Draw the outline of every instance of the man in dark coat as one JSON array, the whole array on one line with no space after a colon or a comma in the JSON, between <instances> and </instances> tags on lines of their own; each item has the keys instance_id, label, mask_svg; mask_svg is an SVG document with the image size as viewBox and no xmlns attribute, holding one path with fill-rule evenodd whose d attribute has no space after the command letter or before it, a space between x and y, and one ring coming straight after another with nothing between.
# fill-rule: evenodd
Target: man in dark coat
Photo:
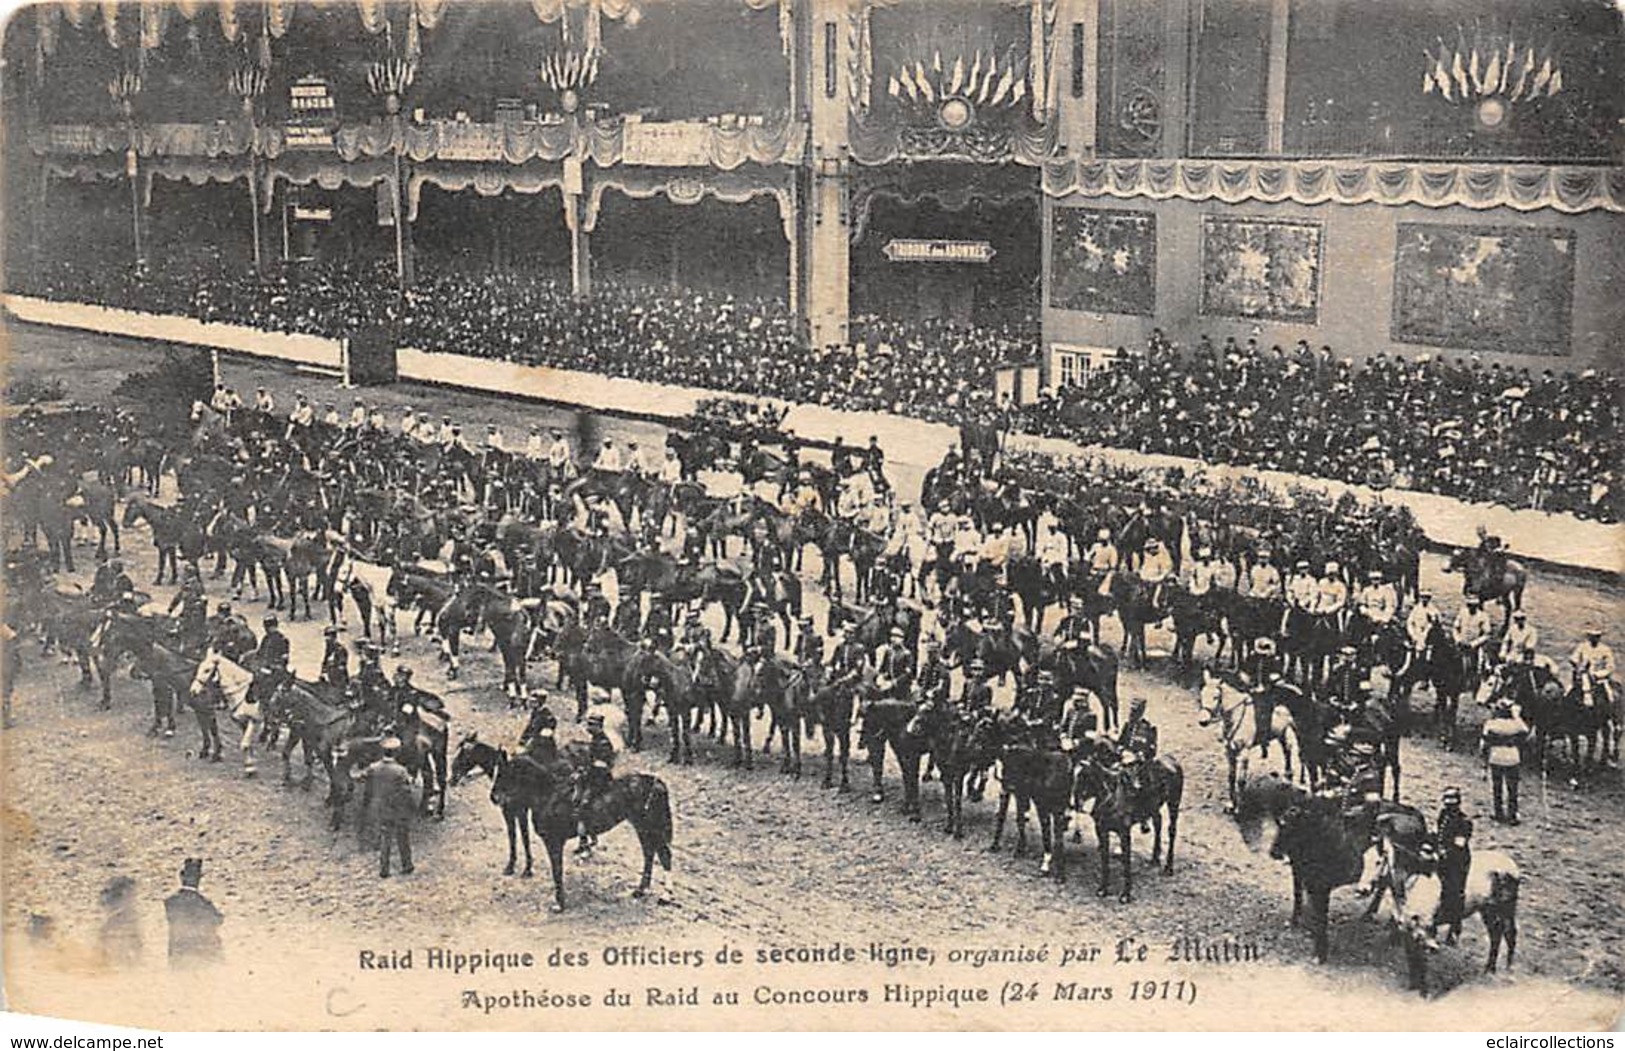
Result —
<instances>
[{"instance_id":1,"label":"man in dark coat","mask_svg":"<svg viewBox=\"0 0 1625 1051\"><path fill-rule=\"evenodd\" d=\"M363 807L371 807L378 826L380 839L380 878L389 878L392 848L399 849L402 875L414 872L410 843L410 827L415 815L411 776L397 759L401 746L399 738L389 737L382 742L383 757L367 768L363 775L365 786Z\"/></svg>"},{"instance_id":2,"label":"man in dark coat","mask_svg":"<svg viewBox=\"0 0 1625 1051\"><path fill-rule=\"evenodd\" d=\"M342 689L349 684L348 652L338 637L340 629L334 625L329 625L324 630L324 653L321 666L321 680L331 685Z\"/></svg>"},{"instance_id":3,"label":"man in dark coat","mask_svg":"<svg viewBox=\"0 0 1625 1051\"><path fill-rule=\"evenodd\" d=\"M1446 787L1441 799L1441 809L1436 820L1436 832L1439 855L1438 873L1441 886L1440 904L1433 924L1448 927L1447 942L1454 942L1460 934L1466 881L1471 862L1470 842L1474 824L1461 809L1462 797L1458 787Z\"/></svg>"},{"instance_id":4,"label":"man in dark coat","mask_svg":"<svg viewBox=\"0 0 1625 1051\"><path fill-rule=\"evenodd\" d=\"M219 930L224 918L221 912L198 888L204 871L201 858L186 858L180 873L181 887L166 899L164 905L168 928L168 955L172 967L192 967L220 961L223 953Z\"/></svg>"}]
</instances>

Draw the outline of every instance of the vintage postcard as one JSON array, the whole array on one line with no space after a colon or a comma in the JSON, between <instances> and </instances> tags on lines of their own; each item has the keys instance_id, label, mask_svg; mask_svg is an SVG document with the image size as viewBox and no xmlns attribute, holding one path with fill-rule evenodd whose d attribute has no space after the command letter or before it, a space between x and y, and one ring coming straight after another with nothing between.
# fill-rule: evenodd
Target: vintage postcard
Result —
<instances>
[{"instance_id":1,"label":"vintage postcard","mask_svg":"<svg viewBox=\"0 0 1625 1051\"><path fill-rule=\"evenodd\" d=\"M23 1012L171 1030L1588 1030L1617 1025L1625 983L1620 754L1625 283L1625 10L1591 0L434 0L42 0L7 9L0 66L4 321L0 807L4 1003Z\"/></svg>"}]
</instances>

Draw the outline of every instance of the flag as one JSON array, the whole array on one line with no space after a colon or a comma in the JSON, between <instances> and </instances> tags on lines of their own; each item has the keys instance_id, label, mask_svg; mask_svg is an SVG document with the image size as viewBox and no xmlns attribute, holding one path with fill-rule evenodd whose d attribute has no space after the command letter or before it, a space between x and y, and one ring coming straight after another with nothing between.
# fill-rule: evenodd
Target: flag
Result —
<instances>
[{"instance_id":1,"label":"flag","mask_svg":"<svg viewBox=\"0 0 1625 1051\"><path fill-rule=\"evenodd\" d=\"M1423 85L1423 95L1431 94L1435 87L1433 79L1433 75L1431 69L1424 74Z\"/></svg>"},{"instance_id":2,"label":"flag","mask_svg":"<svg viewBox=\"0 0 1625 1051\"><path fill-rule=\"evenodd\" d=\"M894 98L898 98L901 90L901 85L898 79L895 75L891 75L888 80L888 94Z\"/></svg>"},{"instance_id":3,"label":"flag","mask_svg":"<svg viewBox=\"0 0 1625 1051\"><path fill-rule=\"evenodd\" d=\"M1553 73L1548 85L1547 97L1550 97L1562 90L1562 74L1560 68Z\"/></svg>"},{"instance_id":4,"label":"flag","mask_svg":"<svg viewBox=\"0 0 1625 1051\"><path fill-rule=\"evenodd\" d=\"M1499 52L1490 57L1485 73L1485 81L1484 86L1481 90L1481 94L1487 94L1497 91L1502 77Z\"/></svg>"},{"instance_id":5,"label":"flag","mask_svg":"<svg viewBox=\"0 0 1625 1051\"><path fill-rule=\"evenodd\" d=\"M978 50L975 56L974 62L965 86L965 92L967 96L974 95L977 89L977 82L980 76L983 54Z\"/></svg>"},{"instance_id":6,"label":"flag","mask_svg":"<svg viewBox=\"0 0 1625 1051\"><path fill-rule=\"evenodd\" d=\"M1013 70L1008 66L1000 79L991 100L991 104L999 105L1010 90L1012 82Z\"/></svg>"},{"instance_id":7,"label":"flag","mask_svg":"<svg viewBox=\"0 0 1625 1051\"><path fill-rule=\"evenodd\" d=\"M948 94L957 94L962 86L965 70L962 54L955 61L948 85Z\"/></svg>"},{"instance_id":8,"label":"flag","mask_svg":"<svg viewBox=\"0 0 1625 1051\"><path fill-rule=\"evenodd\" d=\"M905 64L900 71L899 78L902 86L906 91L912 101L917 100L918 96L917 88L912 78L911 72Z\"/></svg>"},{"instance_id":9,"label":"flag","mask_svg":"<svg viewBox=\"0 0 1625 1051\"><path fill-rule=\"evenodd\" d=\"M1446 52L1444 44L1440 41L1441 49L1435 60L1433 76L1444 98L1448 101L1453 101L1451 83L1444 56Z\"/></svg>"},{"instance_id":10,"label":"flag","mask_svg":"<svg viewBox=\"0 0 1625 1051\"><path fill-rule=\"evenodd\" d=\"M1483 81L1480 74L1480 58L1476 44L1470 56L1468 69L1472 85L1481 95L1483 92Z\"/></svg>"},{"instance_id":11,"label":"flag","mask_svg":"<svg viewBox=\"0 0 1625 1051\"><path fill-rule=\"evenodd\" d=\"M1515 44L1509 39L1505 57L1502 65L1501 76L1497 88L1498 93L1505 94L1508 87L1512 72L1512 68L1516 57L1516 51Z\"/></svg>"},{"instance_id":12,"label":"flag","mask_svg":"<svg viewBox=\"0 0 1625 1051\"><path fill-rule=\"evenodd\" d=\"M1534 57L1532 45L1526 51L1525 59L1520 71L1516 85L1510 98L1515 101L1522 97L1530 75L1534 69Z\"/></svg>"},{"instance_id":13,"label":"flag","mask_svg":"<svg viewBox=\"0 0 1625 1051\"><path fill-rule=\"evenodd\" d=\"M1547 87L1552 75L1551 60L1548 54L1535 77L1528 97L1536 97Z\"/></svg>"},{"instance_id":14,"label":"flag","mask_svg":"<svg viewBox=\"0 0 1625 1051\"><path fill-rule=\"evenodd\" d=\"M935 102L935 93L928 79L925 68L923 63L917 63L916 70L916 80L921 94L927 102Z\"/></svg>"},{"instance_id":15,"label":"flag","mask_svg":"<svg viewBox=\"0 0 1625 1051\"><path fill-rule=\"evenodd\" d=\"M1466 70L1463 65L1461 54L1459 50L1454 53L1452 64L1452 73L1459 92L1464 97L1469 94L1469 88Z\"/></svg>"},{"instance_id":16,"label":"flag","mask_svg":"<svg viewBox=\"0 0 1625 1051\"><path fill-rule=\"evenodd\" d=\"M997 71L997 60L996 55L990 55L988 64L983 75L982 83L977 98L977 105L985 103L988 99Z\"/></svg>"}]
</instances>

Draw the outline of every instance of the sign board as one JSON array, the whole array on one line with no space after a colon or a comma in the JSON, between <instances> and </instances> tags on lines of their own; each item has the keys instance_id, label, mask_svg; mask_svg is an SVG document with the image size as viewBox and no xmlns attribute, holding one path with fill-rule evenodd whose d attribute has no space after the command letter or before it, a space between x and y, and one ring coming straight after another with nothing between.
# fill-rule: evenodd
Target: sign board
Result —
<instances>
[{"instance_id":1,"label":"sign board","mask_svg":"<svg viewBox=\"0 0 1625 1051\"><path fill-rule=\"evenodd\" d=\"M292 208L292 218L296 221L303 221L326 222L331 221L332 215L331 209L327 207L305 206L294 204Z\"/></svg>"},{"instance_id":2,"label":"sign board","mask_svg":"<svg viewBox=\"0 0 1625 1051\"><path fill-rule=\"evenodd\" d=\"M704 122L676 122L640 123L623 126L623 163L664 167L710 167L713 130Z\"/></svg>"},{"instance_id":3,"label":"sign board","mask_svg":"<svg viewBox=\"0 0 1625 1051\"><path fill-rule=\"evenodd\" d=\"M289 86L289 101L290 115L285 130L285 146L294 149L330 149L333 145L333 131L337 124L336 105L327 79L317 76L303 76Z\"/></svg>"},{"instance_id":4,"label":"sign board","mask_svg":"<svg viewBox=\"0 0 1625 1051\"><path fill-rule=\"evenodd\" d=\"M929 262L986 264L991 260L996 250L986 241L894 239L884 247L883 252L891 262Z\"/></svg>"},{"instance_id":5,"label":"sign board","mask_svg":"<svg viewBox=\"0 0 1625 1051\"><path fill-rule=\"evenodd\" d=\"M328 128L294 124L290 124L285 127L284 146L293 149L330 149L333 145L333 132Z\"/></svg>"}]
</instances>

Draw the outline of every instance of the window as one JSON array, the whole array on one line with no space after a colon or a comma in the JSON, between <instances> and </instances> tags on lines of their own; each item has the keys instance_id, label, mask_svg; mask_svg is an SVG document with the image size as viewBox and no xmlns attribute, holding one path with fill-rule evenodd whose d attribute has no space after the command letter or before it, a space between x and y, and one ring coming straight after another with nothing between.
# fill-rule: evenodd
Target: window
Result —
<instances>
[{"instance_id":1,"label":"window","mask_svg":"<svg viewBox=\"0 0 1625 1051\"><path fill-rule=\"evenodd\" d=\"M1057 343L1050 346L1050 376L1052 386L1061 387L1076 383L1085 383L1091 375L1111 367L1118 355L1115 349L1100 347L1090 347Z\"/></svg>"},{"instance_id":2,"label":"window","mask_svg":"<svg viewBox=\"0 0 1625 1051\"><path fill-rule=\"evenodd\" d=\"M833 22L826 22L824 26L824 91L826 98L835 99L837 91L837 25Z\"/></svg>"},{"instance_id":3,"label":"window","mask_svg":"<svg viewBox=\"0 0 1625 1051\"><path fill-rule=\"evenodd\" d=\"M1074 99L1083 97L1085 82L1084 40L1085 28L1084 23L1073 23L1071 34L1071 95Z\"/></svg>"}]
</instances>

